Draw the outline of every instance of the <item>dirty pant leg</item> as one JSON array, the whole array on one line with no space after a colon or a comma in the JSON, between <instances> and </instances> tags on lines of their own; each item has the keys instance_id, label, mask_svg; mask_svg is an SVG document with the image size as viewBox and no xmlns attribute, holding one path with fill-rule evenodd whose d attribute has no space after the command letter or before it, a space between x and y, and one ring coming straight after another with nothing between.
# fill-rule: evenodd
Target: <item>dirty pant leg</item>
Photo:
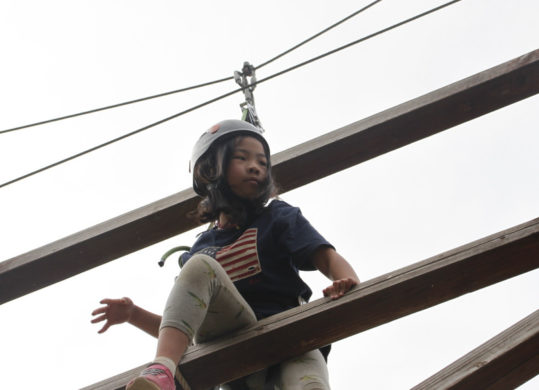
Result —
<instances>
[{"instance_id":1,"label":"dirty pant leg","mask_svg":"<svg viewBox=\"0 0 539 390\"><path fill-rule=\"evenodd\" d=\"M191 341L200 343L249 325L256 323L256 316L250 307L240 294L220 264L212 258L206 255L194 255L182 269L171 291L166 304L160 328L171 327L178 329L187 335Z\"/></svg>"},{"instance_id":2,"label":"dirty pant leg","mask_svg":"<svg viewBox=\"0 0 539 390\"><path fill-rule=\"evenodd\" d=\"M319 350L315 350L306 353L300 356L281 363L278 384L280 390L330 390L327 365L324 358Z\"/></svg>"}]
</instances>

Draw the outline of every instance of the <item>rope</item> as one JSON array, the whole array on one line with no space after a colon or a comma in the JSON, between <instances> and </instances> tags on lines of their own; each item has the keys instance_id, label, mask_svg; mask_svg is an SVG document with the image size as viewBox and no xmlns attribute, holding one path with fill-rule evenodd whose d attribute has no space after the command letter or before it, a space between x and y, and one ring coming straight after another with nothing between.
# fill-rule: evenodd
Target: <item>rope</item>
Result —
<instances>
[{"instance_id":1,"label":"rope","mask_svg":"<svg viewBox=\"0 0 539 390\"><path fill-rule=\"evenodd\" d=\"M175 377L179 384L181 385L182 389L183 390L191 390L191 388L181 373L179 369L179 367L177 367L175 375Z\"/></svg>"}]
</instances>

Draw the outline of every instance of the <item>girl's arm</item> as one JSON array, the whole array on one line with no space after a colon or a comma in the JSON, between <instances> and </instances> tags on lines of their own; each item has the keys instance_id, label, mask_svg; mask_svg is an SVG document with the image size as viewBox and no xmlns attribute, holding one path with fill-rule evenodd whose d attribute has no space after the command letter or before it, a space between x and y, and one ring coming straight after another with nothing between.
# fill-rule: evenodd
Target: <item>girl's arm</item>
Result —
<instances>
[{"instance_id":1,"label":"girl's arm","mask_svg":"<svg viewBox=\"0 0 539 390\"><path fill-rule=\"evenodd\" d=\"M332 281L333 279L333 284L330 286L323 290L324 296L328 296L333 299L337 299L341 297L353 287L359 283L359 278L349 263L331 247L323 246L317 249L313 255L313 265Z\"/></svg>"},{"instance_id":2,"label":"girl's arm","mask_svg":"<svg viewBox=\"0 0 539 390\"><path fill-rule=\"evenodd\" d=\"M125 297L121 299L104 299L99 303L107 305L94 310L91 315L95 316L101 314L90 321L96 323L106 320L105 325L97 333L104 333L110 326L127 322L157 338L159 333L159 329L161 321L161 316L150 312L140 307L136 306L130 298Z\"/></svg>"}]
</instances>

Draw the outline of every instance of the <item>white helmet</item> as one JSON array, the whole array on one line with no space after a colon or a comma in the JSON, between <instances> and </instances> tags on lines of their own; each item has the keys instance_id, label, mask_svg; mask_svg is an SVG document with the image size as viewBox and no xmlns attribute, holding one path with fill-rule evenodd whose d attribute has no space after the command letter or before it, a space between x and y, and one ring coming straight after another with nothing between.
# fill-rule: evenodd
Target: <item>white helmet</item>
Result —
<instances>
[{"instance_id":1,"label":"white helmet","mask_svg":"<svg viewBox=\"0 0 539 390\"><path fill-rule=\"evenodd\" d=\"M265 149L269 152L269 145L262 135L263 130L245 121L232 119L219 122L203 133L196 143L193 149L189 168L192 173L193 171L193 187L196 193L202 195L194 176L194 168L199 160L210 148L215 142L223 137L233 134L238 135L242 134L255 137L263 144Z\"/></svg>"}]
</instances>

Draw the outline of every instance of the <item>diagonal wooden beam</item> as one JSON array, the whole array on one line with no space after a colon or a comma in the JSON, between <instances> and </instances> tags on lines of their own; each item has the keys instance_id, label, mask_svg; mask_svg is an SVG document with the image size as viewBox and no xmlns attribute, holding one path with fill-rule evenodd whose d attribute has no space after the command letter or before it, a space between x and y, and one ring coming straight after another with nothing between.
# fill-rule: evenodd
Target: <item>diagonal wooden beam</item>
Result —
<instances>
[{"instance_id":1,"label":"diagonal wooden beam","mask_svg":"<svg viewBox=\"0 0 539 390\"><path fill-rule=\"evenodd\" d=\"M363 283L339 300L321 299L260 321L253 327L213 342L190 348L178 367L193 390L202 389L238 378L267 366L394 320L526 272L539 267L539 218L522 224L423 261ZM141 370L142 366L84 389L86 390L123 389L126 383Z\"/></svg>"},{"instance_id":2,"label":"diagonal wooden beam","mask_svg":"<svg viewBox=\"0 0 539 390\"><path fill-rule=\"evenodd\" d=\"M539 374L539 309L532 314L456 361L436 374L416 386L411 390L450 389L458 390L477 389L487 389L492 390L513 389Z\"/></svg>"},{"instance_id":3,"label":"diagonal wooden beam","mask_svg":"<svg viewBox=\"0 0 539 390\"><path fill-rule=\"evenodd\" d=\"M539 49L415 99L344 127L272 156L276 180L285 192L452 127L533 95L539 92ZM197 225L185 215L196 207L197 198L192 190L186 190L65 238L0 263L0 304L70 277L193 228Z\"/></svg>"}]
</instances>

